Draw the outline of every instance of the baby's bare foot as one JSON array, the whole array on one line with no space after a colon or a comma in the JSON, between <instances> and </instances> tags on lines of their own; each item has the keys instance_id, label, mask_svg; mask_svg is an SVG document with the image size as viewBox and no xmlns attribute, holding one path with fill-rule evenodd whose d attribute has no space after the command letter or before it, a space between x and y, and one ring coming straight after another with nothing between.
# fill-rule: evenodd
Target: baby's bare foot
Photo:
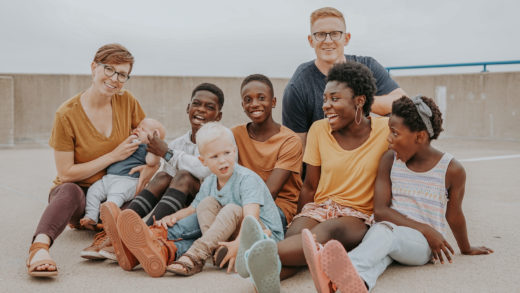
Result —
<instances>
[{"instance_id":1,"label":"baby's bare foot","mask_svg":"<svg viewBox=\"0 0 520 293\"><path fill-rule=\"evenodd\" d=\"M87 217L85 217L80 220L80 225L84 228L90 230L96 230L96 224L98 224L94 220Z\"/></svg>"}]
</instances>

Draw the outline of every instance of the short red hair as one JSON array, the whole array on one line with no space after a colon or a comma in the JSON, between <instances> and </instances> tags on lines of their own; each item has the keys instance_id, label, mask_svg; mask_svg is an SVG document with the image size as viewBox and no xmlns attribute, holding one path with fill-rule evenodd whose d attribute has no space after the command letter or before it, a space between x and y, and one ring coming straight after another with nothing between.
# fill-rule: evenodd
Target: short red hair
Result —
<instances>
[{"instance_id":1,"label":"short red hair","mask_svg":"<svg viewBox=\"0 0 520 293\"><path fill-rule=\"evenodd\" d=\"M339 19L346 25L345 19L343 14L338 10L332 7L323 7L312 12L310 16L310 20L311 26L313 25L315 21L321 18L330 17L334 17Z\"/></svg>"},{"instance_id":2,"label":"short red hair","mask_svg":"<svg viewBox=\"0 0 520 293\"><path fill-rule=\"evenodd\" d=\"M130 63L130 69L129 73L131 72L134 62L134 58L130 52L123 46L114 42L113 44L108 44L103 46L99 48L95 55L93 62L107 64L123 64Z\"/></svg>"}]
</instances>

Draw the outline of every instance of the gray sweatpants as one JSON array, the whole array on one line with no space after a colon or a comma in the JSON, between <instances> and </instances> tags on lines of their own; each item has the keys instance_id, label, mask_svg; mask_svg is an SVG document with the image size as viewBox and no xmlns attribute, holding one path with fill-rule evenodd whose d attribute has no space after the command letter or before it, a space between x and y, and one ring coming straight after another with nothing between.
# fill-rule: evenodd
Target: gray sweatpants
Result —
<instances>
[{"instance_id":1,"label":"gray sweatpants","mask_svg":"<svg viewBox=\"0 0 520 293\"><path fill-rule=\"evenodd\" d=\"M132 178L134 177L107 174L90 186L87 192L86 199L85 216L97 222L99 215L100 204L105 201L113 202L120 207L126 202L134 198L138 182L138 178Z\"/></svg>"}]
</instances>

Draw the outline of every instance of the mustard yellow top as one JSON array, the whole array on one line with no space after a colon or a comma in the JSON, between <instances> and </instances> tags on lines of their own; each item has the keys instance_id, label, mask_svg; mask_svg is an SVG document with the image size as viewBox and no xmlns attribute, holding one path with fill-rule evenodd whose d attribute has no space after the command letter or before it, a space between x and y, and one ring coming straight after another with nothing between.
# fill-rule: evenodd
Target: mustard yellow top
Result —
<instances>
[{"instance_id":1,"label":"mustard yellow top","mask_svg":"<svg viewBox=\"0 0 520 293\"><path fill-rule=\"evenodd\" d=\"M307 142L303 160L307 164L315 166L321 166L321 173L318 186L313 200L319 204L329 199L341 205L350 207L370 216L373 212L374 185L380 158L388 148L387 137L389 133L388 117L372 118L371 119L371 131L368 139L359 147L353 150L344 150L337 142L331 133L331 129L327 119L319 120L313 123L307 135Z\"/></svg>"},{"instance_id":2,"label":"mustard yellow top","mask_svg":"<svg viewBox=\"0 0 520 293\"><path fill-rule=\"evenodd\" d=\"M113 150L130 135L130 131L138 125L145 115L138 101L127 90L121 94L116 94L112 96L112 131L109 137L99 133L87 116L80 102L81 93L64 102L56 111L52 132L49 141L49 145L56 151L74 151L74 163L78 164L91 161ZM105 175L106 171L102 170L94 175L76 183L83 187L87 187ZM57 176L53 184L58 185L62 183Z\"/></svg>"}]
</instances>

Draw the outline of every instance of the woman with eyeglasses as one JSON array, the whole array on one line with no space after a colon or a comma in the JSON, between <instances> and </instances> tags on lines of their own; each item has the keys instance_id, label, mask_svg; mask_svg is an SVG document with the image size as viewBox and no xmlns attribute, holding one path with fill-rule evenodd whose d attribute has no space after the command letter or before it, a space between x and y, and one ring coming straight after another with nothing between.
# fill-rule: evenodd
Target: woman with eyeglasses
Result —
<instances>
[{"instance_id":1,"label":"woman with eyeglasses","mask_svg":"<svg viewBox=\"0 0 520 293\"><path fill-rule=\"evenodd\" d=\"M28 274L35 277L54 276L58 273L57 265L49 255L49 248L69 223L70 227L79 227L79 222L85 211L85 195L90 185L102 177L110 164L128 158L138 147L140 142L135 140L136 136L129 136L131 130L146 116L137 100L129 92L121 89L130 76L134 60L132 54L120 44L108 44L99 48L91 64L92 82L89 88L64 102L56 111L49 145L53 148L57 174L54 185L49 194L49 203L40 219L34 235L27 262Z\"/></svg>"}]
</instances>

